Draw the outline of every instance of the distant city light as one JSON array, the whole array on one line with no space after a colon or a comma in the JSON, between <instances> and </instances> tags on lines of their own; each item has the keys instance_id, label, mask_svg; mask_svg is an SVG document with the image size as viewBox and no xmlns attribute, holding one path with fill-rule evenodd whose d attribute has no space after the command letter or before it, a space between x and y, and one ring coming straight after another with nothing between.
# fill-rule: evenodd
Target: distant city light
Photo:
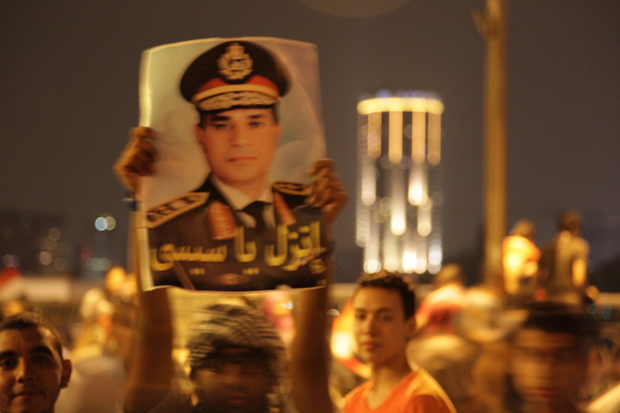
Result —
<instances>
[{"instance_id":1,"label":"distant city light","mask_svg":"<svg viewBox=\"0 0 620 413\"><path fill-rule=\"evenodd\" d=\"M107 222L105 218L101 217L100 217L96 219L95 224L95 228L99 231L105 231L107 228Z\"/></svg>"},{"instance_id":2,"label":"distant city light","mask_svg":"<svg viewBox=\"0 0 620 413\"><path fill-rule=\"evenodd\" d=\"M109 231L113 230L116 226L116 220L111 216L101 216L96 219L95 224L95 228L99 231L103 231L107 230Z\"/></svg>"}]
</instances>

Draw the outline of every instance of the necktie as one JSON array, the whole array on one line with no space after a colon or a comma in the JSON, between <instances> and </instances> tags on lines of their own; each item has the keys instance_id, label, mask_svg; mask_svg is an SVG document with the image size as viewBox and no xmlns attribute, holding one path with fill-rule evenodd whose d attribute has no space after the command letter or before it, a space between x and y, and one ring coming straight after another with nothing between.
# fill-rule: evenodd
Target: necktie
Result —
<instances>
[{"instance_id":1,"label":"necktie","mask_svg":"<svg viewBox=\"0 0 620 413\"><path fill-rule=\"evenodd\" d=\"M246 213L255 219L256 224L254 229L259 233L264 232L267 228L266 223L263 216L264 206L265 208L266 203L261 201L254 201L241 210Z\"/></svg>"}]
</instances>

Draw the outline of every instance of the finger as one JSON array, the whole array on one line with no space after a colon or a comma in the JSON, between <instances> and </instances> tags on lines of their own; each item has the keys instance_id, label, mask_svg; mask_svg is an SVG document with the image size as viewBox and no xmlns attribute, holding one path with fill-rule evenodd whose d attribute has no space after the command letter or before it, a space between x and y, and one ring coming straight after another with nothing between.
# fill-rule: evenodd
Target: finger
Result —
<instances>
[{"instance_id":1,"label":"finger","mask_svg":"<svg viewBox=\"0 0 620 413\"><path fill-rule=\"evenodd\" d=\"M334 162L333 159L323 159L316 161L310 169L309 168L308 174L312 175L316 175L319 171L326 168L330 170L333 170L333 166Z\"/></svg>"}]
</instances>

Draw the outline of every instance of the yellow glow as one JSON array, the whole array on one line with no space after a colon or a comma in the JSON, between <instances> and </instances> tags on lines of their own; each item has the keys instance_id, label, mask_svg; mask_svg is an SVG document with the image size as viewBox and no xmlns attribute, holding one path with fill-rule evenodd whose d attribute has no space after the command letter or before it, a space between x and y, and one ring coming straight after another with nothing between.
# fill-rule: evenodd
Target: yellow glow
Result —
<instances>
[{"instance_id":1,"label":"yellow glow","mask_svg":"<svg viewBox=\"0 0 620 413\"><path fill-rule=\"evenodd\" d=\"M402 152L403 146L402 142L403 136L403 113L400 111L389 111L389 134L388 157L392 164L399 164L402 158Z\"/></svg>"},{"instance_id":2,"label":"yellow glow","mask_svg":"<svg viewBox=\"0 0 620 413\"><path fill-rule=\"evenodd\" d=\"M428 161L430 165L435 166L439 164L441 159L441 114L433 114L429 113L428 120Z\"/></svg>"},{"instance_id":3,"label":"yellow glow","mask_svg":"<svg viewBox=\"0 0 620 413\"><path fill-rule=\"evenodd\" d=\"M371 232L370 212L365 208L361 208L358 206L357 214L356 233L356 237L357 245L361 247L365 247L367 245L370 238Z\"/></svg>"},{"instance_id":4,"label":"yellow glow","mask_svg":"<svg viewBox=\"0 0 620 413\"><path fill-rule=\"evenodd\" d=\"M403 256L403 268L404 272L409 273L410 273L414 272L417 266L417 256L416 251L412 250L406 250Z\"/></svg>"},{"instance_id":5,"label":"yellow glow","mask_svg":"<svg viewBox=\"0 0 620 413\"><path fill-rule=\"evenodd\" d=\"M367 130L368 136L368 156L373 159L376 159L380 157L381 153L382 123L382 116L381 112L375 112L373 113L368 113L368 126Z\"/></svg>"},{"instance_id":6,"label":"yellow glow","mask_svg":"<svg viewBox=\"0 0 620 413\"><path fill-rule=\"evenodd\" d=\"M417 247L417 257L416 270L415 268L416 273L420 274L424 273L427 269L427 245L425 239L419 239Z\"/></svg>"},{"instance_id":7,"label":"yellow glow","mask_svg":"<svg viewBox=\"0 0 620 413\"><path fill-rule=\"evenodd\" d=\"M393 168L391 172L391 200L392 198L391 207L391 230L392 234L399 236L405 233L406 227L406 204L405 195L403 190L404 184L404 171L399 168Z\"/></svg>"},{"instance_id":8,"label":"yellow glow","mask_svg":"<svg viewBox=\"0 0 620 413\"><path fill-rule=\"evenodd\" d=\"M374 166L369 162L365 162L362 168L361 197L362 203L367 206L370 206L374 204L376 200L376 170Z\"/></svg>"},{"instance_id":9,"label":"yellow glow","mask_svg":"<svg viewBox=\"0 0 620 413\"><path fill-rule=\"evenodd\" d=\"M348 358L352 356L354 352L354 343L352 333L349 331L341 331L334 334L332 338L331 343L332 354L338 357L343 358Z\"/></svg>"},{"instance_id":10,"label":"yellow glow","mask_svg":"<svg viewBox=\"0 0 620 413\"><path fill-rule=\"evenodd\" d=\"M364 266L364 270L365 272L370 274L378 272L381 270L381 263L377 260L373 260L365 262Z\"/></svg>"},{"instance_id":11,"label":"yellow glow","mask_svg":"<svg viewBox=\"0 0 620 413\"><path fill-rule=\"evenodd\" d=\"M427 202L419 207L418 212L417 231L420 236L425 237L431 233L432 227L431 221L432 203L431 199L427 199Z\"/></svg>"},{"instance_id":12,"label":"yellow glow","mask_svg":"<svg viewBox=\"0 0 620 413\"><path fill-rule=\"evenodd\" d=\"M442 102L436 99L419 97L406 98L396 97L388 97L386 98L374 98L365 100L359 103L357 108L360 115L366 115L378 112L384 112L392 110L419 112L425 112L437 114L442 114L444 110L444 106Z\"/></svg>"},{"instance_id":13,"label":"yellow glow","mask_svg":"<svg viewBox=\"0 0 620 413\"><path fill-rule=\"evenodd\" d=\"M411 205L422 205L426 203L428 198L427 189L427 176L425 168L421 165L417 165L410 169L409 176L408 201Z\"/></svg>"},{"instance_id":14,"label":"yellow glow","mask_svg":"<svg viewBox=\"0 0 620 413\"><path fill-rule=\"evenodd\" d=\"M379 259L380 251L380 247L379 226L377 223L370 221L370 227L369 236L368 240L364 249L364 271L368 273L373 273L377 272L381 269L381 265Z\"/></svg>"},{"instance_id":15,"label":"yellow glow","mask_svg":"<svg viewBox=\"0 0 620 413\"><path fill-rule=\"evenodd\" d=\"M411 154L414 164L419 165L423 164L425 162L426 154L426 112L412 112L412 139Z\"/></svg>"},{"instance_id":16,"label":"yellow glow","mask_svg":"<svg viewBox=\"0 0 620 413\"><path fill-rule=\"evenodd\" d=\"M383 264L386 270L391 271L397 271L399 265L400 259L398 251L399 249L398 242L397 238L387 231L386 230L382 248Z\"/></svg>"}]
</instances>

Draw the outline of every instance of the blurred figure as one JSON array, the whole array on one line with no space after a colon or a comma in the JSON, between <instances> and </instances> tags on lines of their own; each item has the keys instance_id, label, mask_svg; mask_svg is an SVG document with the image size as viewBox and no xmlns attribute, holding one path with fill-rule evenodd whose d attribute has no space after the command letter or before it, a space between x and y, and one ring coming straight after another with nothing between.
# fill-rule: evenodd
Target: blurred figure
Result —
<instances>
[{"instance_id":1,"label":"blurred figure","mask_svg":"<svg viewBox=\"0 0 620 413\"><path fill-rule=\"evenodd\" d=\"M461 266L457 264L449 264L442 267L439 273L435 276L434 283L437 289L426 296L416 314L416 320L418 324L418 338L412 340L407 349L408 358L411 363L415 363L427 371L437 381L447 394L458 412L463 413L471 411L470 405L473 401L473 393L471 372L479 353L479 347L455 332L455 319L463 308L465 304L464 278Z\"/></svg>"},{"instance_id":2,"label":"blurred figure","mask_svg":"<svg viewBox=\"0 0 620 413\"><path fill-rule=\"evenodd\" d=\"M427 295L420 305L416 314L416 321L418 334L430 336L441 332L454 333L453 318L462 309L465 304L464 276L460 265L456 264L448 264L443 266L439 272L434 278L434 284L436 289Z\"/></svg>"},{"instance_id":3,"label":"blurred figure","mask_svg":"<svg viewBox=\"0 0 620 413\"><path fill-rule=\"evenodd\" d=\"M540 258L540 250L534 245L536 232L534 224L530 220L523 219L516 222L509 235L504 239L502 247L503 251L503 264L505 287L506 293L512 296L518 295L525 285L534 286L532 281L538 270L538 262Z\"/></svg>"},{"instance_id":4,"label":"blurred figure","mask_svg":"<svg viewBox=\"0 0 620 413\"><path fill-rule=\"evenodd\" d=\"M567 413L583 411L580 404L583 400L584 388L586 383L588 367L588 354L597 337L596 323L592 317L564 304L547 302L533 304L528 308L529 314L522 326L510 338L510 382L512 386L509 390L506 404L509 412Z\"/></svg>"},{"instance_id":5,"label":"blurred figure","mask_svg":"<svg viewBox=\"0 0 620 413\"><path fill-rule=\"evenodd\" d=\"M71 361L63 359L61 338L56 328L47 320L35 313L27 312L15 315L4 320L0 324L0 411L4 413L53 413L57 398L61 389L68 386L72 368Z\"/></svg>"},{"instance_id":6,"label":"blurred figure","mask_svg":"<svg viewBox=\"0 0 620 413\"><path fill-rule=\"evenodd\" d=\"M114 307L112 304L131 299L126 290L131 289L131 284L130 279L123 268L119 266L114 266L109 269L104 278L102 287L96 287L91 289L84 294L79 310L81 318L81 333L76 340L75 350L94 345L102 349L106 344L111 327L111 320Z\"/></svg>"},{"instance_id":7,"label":"blurred figure","mask_svg":"<svg viewBox=\"0 0 620 413\"><path fill-rule=\"evenodd\" d=\"M96 413L114 413L122 410L122 400L124 384L130 353L137 312L135 304L119 302L113 305L109 328L105 335L105 340L101 345L95 344L79 348L72 353L73 365L72 385L59 396L57 404L58 410L64 413L79 413L83 412Z\"/></svg>"},{"instance_id":8,"label":"blurred figure","mask_svg":"<svg viewBox=\"0 0 620 413\"><path fill-rule=\"evenodd\" d=\"M578 292L582 294L587 284L587 264L589 253L589 244L579 236L581 231L581 216L575 211L570 210L561 215L558 225L559 231L553 240L543 246L540 263L539 277L541 284L546 290L550 298L557 298Z\"/></svg>"},{"instance_id":9,"label":"blurred figure","mask_svg":"<svg viewBox=\"0 0 620 413\"><path fill-rule=\"evenodd\" d=\"M350 392L346 397L343 413L377 412L394 413L415 411L421 413L452 413L456 411L445 393L433 378L421 368L411 369L406 357L406 346L415 333L416 324L414 315L415 301L415 294L409 282L400 275L383 270L376 274L364 274L359 280L352 299L355 313L354 331L361 358L368 364L371 370L370 380Z\"/></svg>"},{"instance_id":10,"label":"blurred figure","mask_svg":"<svg viewBox=\"0 0 620 413\"><path fill-rule=\"evenodd\" d=\"M115 413L122 404L122 393L126 372L127 358L130 351L131 341L137 310L133 301L135 284L134 275L127 275L122 267L116 266L110 269L104 279L103 288L97 287L88 291L83 298L79 313L82 316L80 334L75 340L76 344L72 352L73 368L72 386L59 397L57 404L59 410L68 413L78 413L86 411L93 413Z\"/></svg>"}]
</instances>

